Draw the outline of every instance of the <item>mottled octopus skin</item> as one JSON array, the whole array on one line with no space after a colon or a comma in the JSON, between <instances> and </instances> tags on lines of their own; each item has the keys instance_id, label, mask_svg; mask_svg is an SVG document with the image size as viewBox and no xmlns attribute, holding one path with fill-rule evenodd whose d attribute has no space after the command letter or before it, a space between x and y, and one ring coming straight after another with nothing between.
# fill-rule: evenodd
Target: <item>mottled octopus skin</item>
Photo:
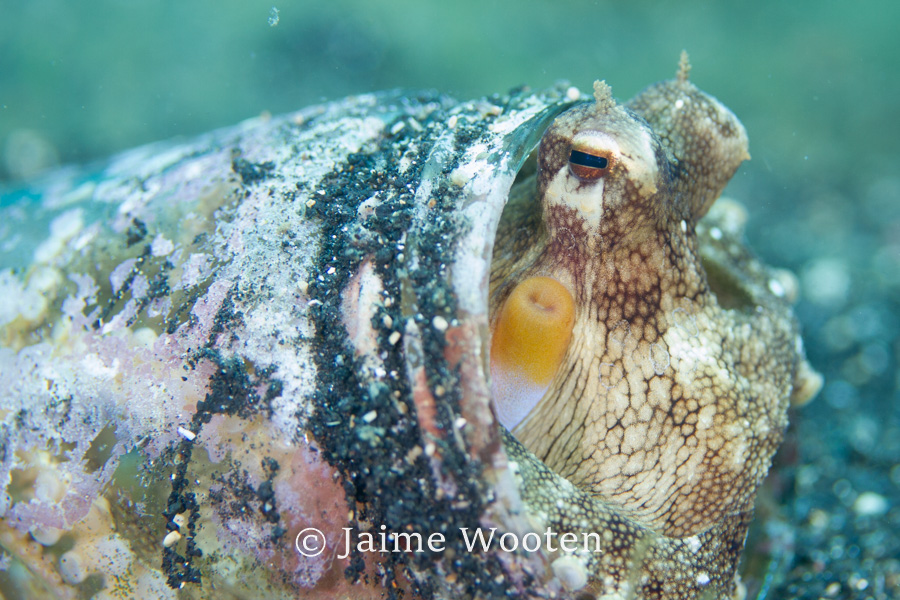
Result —
<instances>
[{"instance_id":1,"label":"mottled octopus skin","mask_svg":"<svg viewBox=\"0 0 900 600\"><path fill-rule=\"evenodd\" d=\"M584 509L608 529L620 531L619 544L634 548L647 530L660 535L649 555L686 538L722 545L699 580L679 582L672 572L651 583L636 583L639 597L683 598L714 590L715 597L735 594L734 572L758 486L765 475L787 424L787 405L797 377L797 365L788 359L796 333L792 325L746 307L723 306L710 286L698 248L696 226L748 153L746 132L732 112L688 82L684 63L677 79L652 86L624 106L615 104L603 82L596 85L596 102L576 107L561 115L545 133L539 148L537 190L542 216L528 250L506 245L502 231L494 255L492 306L495 314L517 282L530 277L550 277L562 282L577 300L573 338L549 391L513 431L514 436L545 465L568 480L598 504ZM586 133L599 139L598 148L610 151L610 171L595 181L580 179L567 164L575 137ZM601 514L612 507L631 521L610 528L613 518ZM602 593L618 589L602 583L595 590Z\"/></svg>"},{"instance_id":2,"label":"mottled octopus skin","mask_svg":"<svg viewBox=\"0 0 900 600\"><path fill-rule=\"evenodd\" d=\"M752 498L784 428L786 403L811 397L818 381L807 364L791 309L793 278L759 263L742 243L742 209L731 200L714 201L747 150L742 127L726 109L688 83L686 61L675 81L660 83L620 107L602 84L590 103L568 86L462 102L434 93L387 92L343 99L282 116L258 118L189 140L139 147L93 167L60 169L17 190L0 189L0 542L0 596L12 598L266 598L536 598L685 600L739 596L737 567L752 512ZM529 360L560 359L558 349L526 335L528 349L510 348L499 368L525 364L549 388L529 418L506 432L492 406L490 348L502 305L515 286L532 277L553 277L572 299L571 340L562 331L561 367L555 372ZM596 533L601 552L467 550L459 530L496 527L498 533ZM445 551L336 556L345 526L353 532L445 533ZM306 557L295 550L295 536L309 526L321 529L330 551ZM567 166L569 138L578 152L603 151L606 162L581 157Z\"/></svg>"},{"instance_id":3,"label":"mottled octopus skin","mask_svg":"<svg viewBox=\"0 0 900 600\"><path fill-rule=\"evenodd\" d=\"M752 379L735 381L731 373L751 335L723 336L740 330L734 316L721 309L709 289L693 236L695 224L708 205L704 197L716 197L746 154L746 133L733 116L721 109L700 124L690 108L675 113L684 123L668 126L679 139L704 138L705 160L722 170L713 187L678 181L662 143L647 124L621 106L596 103L571 110L557 119L541 141L538 182L548 239L546 248L532 264L513 266L517 274L551 276L565 283L578 300L574 338L551 391L514 434L550 467L579 486L628 509L642 521L670 536L687 537L707 528L736 506L746 509L787 424L782 395L755 389ZM567 164L573 134L590 129L610 135L619 147L613 170L598 182L583 182L570 173ZM688 82L678 82L649 89L632 104L639 108L653 104L653 98L679 86L683 102L706 116L714 105ZM767 385L790 386L792 374L789 365L767 367ZM763 423L766 435L748 439L731 433L745 421ZM676 326L674 311L679 308L702 329L692 343L689 332ZM579 212L579 203L596 202L599 223L591 226ZM759 454L761 466L746 465L748 454ZM767 360L761 347L752 361ZM691 350L703 347L703 357L691 355ZM565 188L559 196L551 196L554 187Z\"/></svg>"}]
</instances>

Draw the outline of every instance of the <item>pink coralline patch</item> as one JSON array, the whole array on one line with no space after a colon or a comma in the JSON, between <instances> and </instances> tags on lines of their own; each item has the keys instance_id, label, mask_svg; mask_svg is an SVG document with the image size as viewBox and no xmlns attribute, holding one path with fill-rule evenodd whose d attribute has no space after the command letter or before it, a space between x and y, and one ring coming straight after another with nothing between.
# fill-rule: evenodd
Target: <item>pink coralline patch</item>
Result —
<instances>
[{"instance_id":1,"label":"pink coralline patch","mask_svg":"<svg viewBox=\"0 0 900 600\"><path fill-rule=\"evenodd\" d=\"M208 269L209 259L207 254L203 253L192 253L188 259L182 264L182 274L180 282L173 286L173 289L180 289L194 286L206 276L208 275Z\"/></svg>"},{"instance_id":2,"label":"pink coralline patch","mask_svg":"<svg viewBox=\"0 0 900 600\"><path fill-rule=\"evenodd\" d=\"M26 530L34 523L65 529L69 528L86 514L94 497L109 479L121 449L113 447L111 457L102 468L90 473L84 457L96 437L106 424L104 407L100 407L92 414L74 414L69 422L49 428L46 415L23 407L21 415L30 421L29 425L18 430L14 438L7 440L16 444L18 457L39 456L43 452L50 452L51 456L33 464L23 464L15 457L9 465L14 470L30 470L36 477L50 476L45 485L34 485L34 496L15 503L4 518L15 527ZM10 372L31 373L29 378L21 378L8 384L7 391L18 399L25 399L34 394L35 389L67 390L78 381L94 386L101 404L109 397L103 387L105 376L93 377L88 373L82 373L75 365L56 363L48 345L38 344L22 350L4 368L11 367ZM62 458L58 457L62 449L66 450Z\"/></svg>"},{"instance_id":3,"label":"pink coralline patch","mask_svg":"<svg viewBox=\"0 0 900 600\"><path fill-rule=\"evenodd\" d=\"M85 274L73 273L67 277L77 285L77 293L78 297L89 298L93 303L94 297L99 290L95 280L92 276Z\"/></svg>"},{"instance_id":4,"label":"pink coralline patch","mask_svg":"<svg viewBox=\"0 0 900 600\"><path fill-rule=\"evenodd\" d=\"M104 483L109 481L114 469L108 468L92 473L87 472L86 461L80 461L71 464L65 463L57 466L57 476L64 481L68 490L60 501L53 502L48 500L32 499L28 502L17 503L5 516L7 523L26 532L35 524L39 524L43 527L51 527L63 530L69 530L87 514L93 501L97 497ZM115 465L121 453L120 447L107 465ZM82 447L76 449L81 452Z\"/></svg>"},{"instance_id":5,"label":"pink coralline patch","mask_svg":"<svg viewBox=\"0 0 900 600\"><path fill-rule=\"evenodd\" d=\"M348 527L348 509L345 495L335 471L319 458L318 451L311 446L301 444L295 449L289 463L281 465L288 477L279 478L274 487L279 500L283 526L288 530L283 539L285 547L284 552L279 552L277 560L283 570L292 574L295 582L305 588L314 587L332 569L342 573L348 563L337 559L338 553L343 554L343 527ZM298 533L309 527L316 528L324 534L327 549L318 557L307 557L300 554L294 546Z\"/></svg>"},{"instance_id":6,"label":"pink coralline patch","mask_svg":"<svg viewBox=\"0 0 900 600\"><path fill-rule=\"evenodd\" d=\"M68 530L86 515L93 501L110 481L122 454L133 447L126 441L146 438L141 451L152 458L159 456L173 441L178 441L177 424L189 422L197 403L207 392L205 386L215 368L206 362L197 365L187 381L183 380L184 352L194 340L168 335L158 336L151 347L129 335L103 335L92 328L88 317L76 312L67 325L66 344L53 348L45 344L37 344L6 355L0 370L21 374L5 389L4 400L7 408L20 410L28 421L18 430L14 442L20 456L29 456L31 477L52 477L53 483L35 485L34 497L17 500L5 515L8 523L25 530L34 525ZM102 464L90 463L100 455L91 446L105 428L119 440L102 453ZM94 293L93 280L85 277L76 279L79 290L72 302L78 304ZM78 390L92 402L71 404L67 402L73 390ZM63 399L38 410L34 399ZM45 465L34 458L44 452L52 454ZM27 468L13 461L6 466L14 472Z\"/></svg>"},{"instance_id":7,"label":"pink coralline patch","mask_svg":"<svg viewBox=\"0 0 900 600\"><path fill-rule=\"evenodd\" d=\"M121 263L110 273L109 280L114 293L119 291L138 260L133 258L125 260Z\"/></svg>"},{"instance_id":8,"label":"pink coralline patch","mask_svg":"<svg viewBox=\"0 0 900 600\"><path fill-rule=\"evenodd\" d=\"M378 345L376 332L373 328L372 322L380 295L383 289L382 282L374 272L374 268L371 260L365 260L359 269L350 279L342 295L342 321L353 346L358 354L366 356L376 356Z\"/></svg>"},{"instance_id":9,"label":"pink coralline patch","mask_svg":"<svg viewBox=\"0 0 900 600\"><path fill-rule=\"evenodd\" d=\"M437 411L435 398L428 386L427 377L424 367L417 367L414 373L413 382L413 401L416 408L416 412L420 426L423 430L436 437L444 437L436 422Z\"/></svg>"},{"instance_id":10,"label":"pink coralline patch","mask_svg":"<svg viewBox=\"0 0 900 600\"><path fill-rule=\"evenodd\" d=\"M445 333L446 345L444 352L445 358L451 366L455 367L467 357L467 355L471 355L470 346L473 340L479 341L480 338L471 326L465 325L448 327Z\"/></svg>"},{"instance_id":11,"label":"pink coralline patch","mask_svg":"<svg viewBox=\"0 0 900 600\"><path fill-rule=\"evenodd\" d=\"M320 458L318 451L313 445L299 445L293 449L292 459L282 464L282 469L290 472L287 477L278 479L275 485L276 495L279 499L282 521L287 530L282 540L283 548L279 548L270 563L288 573L292 580L304 590L298 597L307 600L332 600L336 598L352 598L362 600L383 598L383 592L378 586L364 585L363 581L352 583L345 578L344 571L350 564L349 559L339 557L345 555L344 527L354 526L337 472ZM315 528L323 533L326 541L326 549L320 556L304 557L294 547L298 534L306 528ZM365 553L366 573L377 573L378 553Z\"/></svg>"},{"instance_id":12,"label":"pink coralline patch","mask_svg":"<svg viewBox=\"0 0 900 600\"><path fill-rule=\"evenodd\" d=\"M212 463L221 463L233 449L234 440L239 440L242 433L246 428L246 421L222 415L213 415L210 420L203 428L201 436L202 443L207 452Z\"/></svg>"},{"instance_id":13,"label":"pink coralline patch","mask_svg":"<svg viewBox=\"0 0 900 600\"><path fill-rule=\"evenodd\" d=\"M268 194L263 195L254 191L247 195L237 209L237 216L225 231L226 242L225 246L226 252L238 256L245 255L247 251L254 248L259 239L258 236L260 215L264 206L269 202Z\"/></svg>"},{"instance_id":14,"label":"pink coralline patch","mask_svg":"<svg viewBox=\"0 0 900 600\"><path fill-rule=\"evenodd\" d=\"M142 275L136 275L133 280L130 287L132 298L137 299L143 298L146 294L149 288L149 283L146 277Z\"/></svg>"},{"instance_id":15,"label":"pink coralline patch","mask_svg":"<svg viewBox=\"0 0 900 600\"><path fill-rule=\"evenodd\" d=\"M162 334L149 346L135 345L125 337L85 333L80 339L82 364L86 358L98 373L108 372L108 397L112 414L117 415L117 439L132 439L133 431L140 431L148 427L156 429L142 450L152 457L158 456L172 442L179 439L177 425L189 422L199 400L203 399L208 391L206 386L216 367L207 361L201 361L192 369L190 378L184 380L184 351L197 341L191 336Z\"/></svg>"},{"instance_id":16,"label":"pink coralline patch","mask_svg":"<svg viewBox=\"0 0 900 600\"><path fill-rule=\"evenodd\" d=\"M259 419L251 422L235 417L216 415L204 428L199 441L209 452L213 462L225 459L229 453L236 457L245 455L242 449L251 443L258 451L257 456L262 455L279 463L271 482L279 516L277 526L286 529L276 540L271 537L276 524L263 519L261 514L229 514L227 508L234 490L227 484L213 484L210 489L216 494L222 494L224 512L214 511L218 536L227 538L229 547L241 547L270 568L283 574L301 588L315 595L306 597L330 598L340 590L351 597L358 598L357 588L346 581L342 573L349 565L348 559L338 558L345 553L344 528L350 526L351 516L340 479L334 469L322 460L317 449L302 439L292 443L268 437L266 421ZM313 527L324 535L325 549L320 555L306 557L296 549L298 533ZM267 474L259 463L246 461L241 468L247 486L256 491L266 482Z\"/></svg>"},{"instance_id":17,"label":"pink coralline patch","mask_svg":"<svg viewBox=\"0 0 900 600\"><path fill-rule=\"evenodd\" d=\"M235 228L227 239L226 246L228 252L234 255L239 255L243 253L245 246L243 230L239 228Z\"/></svg>"},{"instance_id":18,"label":"pink coralline patch","mask_svg":"<svg viewBox=\"0 0 900 600\"><path fill-rule=\"evenodd\" d=\"M189 202L206 194L212 187L218 183L215 179L211 181L205 174L223 171L223 165L228 165L231 161L230 154L226 151L220 151L197 157L185 162L178 167L164 173L161 178L161 187L167 191L167 195L181 202Z\"/></svg>"},{"instance_id":19,"label":"pink coralline patch","mask_svg":"<svg viewBox=\"0 0 900 600\"><path fill-rule=\"evenodd\" d=\"M217 314L225 297L232 286L232 281L228 280L219 280L210 285L205 296L199 299L194 305L191 312L198 319L198 323L192 329L191 335L197 339L203 339L207 338L213 326Z\"/></svg>"},{"instance_id":20,"label":"pink coralline patch","mask_svg":"<svg viewBox=\"0 0 900 600\"><path fill-rule=\"evenodd\" d=\"M97 185L94 195L95 200L102 202L117 202L121 207L110 223L114 231L121 234L132 224L134 217L150 223L155 221L155 205L164 203L170 206L174 203L194 203L222 180L213 174L227 173L231 155L225 150L198 155L198 151L205 151L209 149L203 142L199 144L168 148L163 144L136 149L122 155L108 167L106 174L111 178ZM114 174L139 172L138 177L112 178Z\"/></svg>"},{"instance_id":21,"label":"pink coralline patch","mask_svg":"<svg viewBox=\"0 0 900 600\"><path fill-rule=\"evenodd\" d=\"M115 314L109 322L104 324L101 330L102 334L107 334L123 328L137 316L139 303L132 297L125 305L121 311Z\"/></svg>"},{"instance_id":22,"label":"pink coralline patch","mask_svg":"<svg viewBox=\"0 0 900 600\"><path fill-rule=\"evenodd\" d=\"M461 404L461 411L465 419L471 441L470 452L475 456L487 450L486 456L493 455L499 442L496 430L495 419L491 410L490 393L485 384L486 379L480 346L482 342L477 325L469 321L465 321L458 326L449 327L445 334L447 342L444 352L448 364L459 369L462 393Z\"/></svg>"},{"instance_id":23,"label":"pink coralline patch","mask_svg":"<svg viewBox=\"0 0 900 600\"><path fill-rule=\"evenodd\" d=\"M154 239L151 245L151 252L154 257L166 256L172 253L175 249L174 243L161 234L158 234Z\"/></svg>"}]
</instances>

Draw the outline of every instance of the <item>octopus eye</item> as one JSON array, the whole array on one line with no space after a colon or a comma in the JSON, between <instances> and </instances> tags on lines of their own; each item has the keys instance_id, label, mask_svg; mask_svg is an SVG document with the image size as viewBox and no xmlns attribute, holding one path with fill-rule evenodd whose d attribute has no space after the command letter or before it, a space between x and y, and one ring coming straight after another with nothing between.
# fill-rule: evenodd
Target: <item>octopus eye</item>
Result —
<instances>
[{"instance_id":1,"label":"octopus eye","mask_svg":"<svg viewBox=\"0 0 900 600\"><path fill-rule=\"evenodd\" d=\"M602 177L609 173L611 166L611 158L608 151L604 150L600 151L589 148L580 148L576 147L571 150L569 161L569 167L572 173L577 177L584 180L594 180Z\"/></svg>"}]
</instances>

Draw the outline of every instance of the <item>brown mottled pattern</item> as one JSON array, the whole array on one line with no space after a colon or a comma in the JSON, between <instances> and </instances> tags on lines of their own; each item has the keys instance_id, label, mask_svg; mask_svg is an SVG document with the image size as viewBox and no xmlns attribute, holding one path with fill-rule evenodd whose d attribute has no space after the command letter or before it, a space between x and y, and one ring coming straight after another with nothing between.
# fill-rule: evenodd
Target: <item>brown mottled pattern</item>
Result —
<instances>
[{"instance_id":1,"label":"brown mottled pattern","mask_svg":"<svg viewBox=\"0 0 900 600\"><path fill-rule=\"evenodd\" d=\"M625 105L646 120L674 160L672 166L676 174L672 196L682 198L692 218L696 220L703 216L727 184L739 164L749 158L746 131L734 114L717 100L701 91L687 80L678 79L653 85Z\"/></svg>"}]
</instances>

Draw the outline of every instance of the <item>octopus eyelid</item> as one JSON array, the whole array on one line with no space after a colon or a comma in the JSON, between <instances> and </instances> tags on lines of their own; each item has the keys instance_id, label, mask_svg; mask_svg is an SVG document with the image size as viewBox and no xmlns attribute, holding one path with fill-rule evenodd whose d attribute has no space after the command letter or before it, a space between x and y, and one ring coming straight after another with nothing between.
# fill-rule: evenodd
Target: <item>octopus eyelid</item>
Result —
<instances>
[{"instance_id":1,"label":"octopus eyelid","mask_svg":"<svg viewBox=\"0 0 900 600\"><path fill-rule=\"evenodd\" d=\"M569 149L568 165L571 173L583 181L593 181L605 177L611 171L616 160L615 155L616 150L607 147L606 141L595 134L594 138L581 139L576 137Z\"/></svg>"},{"instance_id":2,"label":"octopus eyelid","mask_svg":"<svg viewBox=\"0 0 900 600\"><path fill-rule=\"evenodd\" d=\"M605 169L608 167L609 161L606 156L600 156L573 149L571 152L569 160L571 164L597 169Z\"/></svg>"}]
</instances>

